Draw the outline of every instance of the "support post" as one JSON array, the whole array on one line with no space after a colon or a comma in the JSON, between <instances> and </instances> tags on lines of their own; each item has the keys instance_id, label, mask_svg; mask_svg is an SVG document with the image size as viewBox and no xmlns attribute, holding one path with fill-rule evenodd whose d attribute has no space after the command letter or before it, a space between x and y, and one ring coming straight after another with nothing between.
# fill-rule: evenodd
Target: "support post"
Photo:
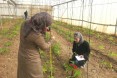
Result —
<instances>
[{"instance_id":1,"label":"support post","mask_svg":"<svg viewBox=\"0 0 117 78\"><path fill-rule=\"evenodd\" d=\"M117 18L116 20L115 31L115 37L117 34Z\"/></svg>"}]
</instances>

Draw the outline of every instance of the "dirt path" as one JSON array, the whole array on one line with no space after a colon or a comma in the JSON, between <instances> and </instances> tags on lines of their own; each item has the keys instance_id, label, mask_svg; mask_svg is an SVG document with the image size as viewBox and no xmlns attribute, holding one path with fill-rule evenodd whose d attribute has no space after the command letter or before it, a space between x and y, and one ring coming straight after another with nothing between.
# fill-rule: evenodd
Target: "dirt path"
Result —
<instances>
[{"instance_id":1,"label":"dirt path","mask_svg":"<svg viewBox=\"0 0 117 78\"><path fill-rule=\"evenodd\" d=\"M17 36L14 40L13 45L9 47L10 49L10 53L9 51L8 55L0 55L0 78L17 78L16 74L17 76L17 54L18 50L19 46L18 48L19 44L19 36Z\"/></svg>"}]
</instances>

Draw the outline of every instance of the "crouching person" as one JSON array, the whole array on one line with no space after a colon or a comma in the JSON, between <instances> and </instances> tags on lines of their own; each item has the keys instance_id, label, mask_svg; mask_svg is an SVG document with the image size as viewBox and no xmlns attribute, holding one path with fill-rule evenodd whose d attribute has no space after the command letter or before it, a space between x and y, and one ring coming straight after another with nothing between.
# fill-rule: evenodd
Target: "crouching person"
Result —
<instances>
[{"instance_id":1,"label":"crouching person","mask_svg":"<svg viewBox=\"0 0 117 78\"><path fill-rule=\"evenodd\" d=\"M79 32L75 32L74 35L74 39L72 51L73 53L72 57L69 62L70 64L70 65L74 66L75 64L75 67L79 68L83 68L86 62L88 61L90 52L90 48L89 43L85 40L83 38L82 34Z\"/></svg>"}]
</instances>

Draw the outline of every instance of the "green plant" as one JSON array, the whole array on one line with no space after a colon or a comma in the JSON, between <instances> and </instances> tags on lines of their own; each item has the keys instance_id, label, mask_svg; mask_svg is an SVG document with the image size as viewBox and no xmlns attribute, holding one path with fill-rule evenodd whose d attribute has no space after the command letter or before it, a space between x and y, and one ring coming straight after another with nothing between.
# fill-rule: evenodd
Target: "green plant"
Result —
<instances>
[{"instance_id":1,"label":"green plant","mask_svg":"<svg viewBox=\"0 0 117 78\"><path fill-rule=\"evenodd\" d=\"M1 48L0 49L0 54L4 54L8 53L9 49L5 47Z\"/></svg>"},{"instance_id":2,"label":"green plant","mask_svg":"<svg viewBox=\"0 0 117 78\"><path fill-rule=\"evenodd\" d=\"M18 23L13 26L15 27L13 27L8 31L10 32L5 35L8 39L13 39L19 32L20 28L19 24L20 25L19 21Z\"/></svg>"},{"instance_id":3,"label":"green plant","mask_svg":"<svg viewBox=\"0 0 117 78\"><path fill-rule=\"evenodd\" d=\"M50 74L50 73L52 70L54 74L55 68L53 67L51 68L50 66L49 68L50 62L49 63L48 61L44 63L43 66L43 73L51 75ZM55 76L50 77L49 75L49 78L53 78Z\"/></svg>"},{"instance_id":4,"label":"green plant","mask_svg":"<svg viewBox=\"0 0 117 78\"><path fill-rule=\"evenodd\" d=\"M45 58L47 57L45 52L41 50L39 50L40 58L44 59Z\"/></svg>"},{"instance_id":5,"label":"green plant","mask_svg":"<svg viewBox=\"0 0 117 78\"><path fill-rule=\"evenodd\" d=\"M117 40L116 39L115 41L116 37L114 38L113 36L109 36L107 39L111 44L116 45L117 44Z\"/></svg>"},{"instance_id":6,"label":"green plant","mask_svg":"<svg viewBox=\"0 0 117 78\"><path fill-rule=\"evenodd\" d=\"M69 29L69 31L78 31L87 36L89 36L89 32L90 30L90 35L101 40L107 40L109 41L107 42L111 42L110 43L115 45L116 41L116 37L114 37L111 35L105 34L97 31L91 30L87 28L84 28L79 26L67 24L63 22L60 23L59 21L55 21L54 25L55 24L54 26L58 26L61 27L59 26ZM58 22L58 23L57 24L57 22ZM109 39L107 39L107 38L108 38Z\"/></svg>"},{"instance_id":7,"label":"green plant","mask_svg":"<svg viewBox=\"0 0 117 78\"><path fill-rule=\"evenodd\" d=\"M101 63L102 66L108 68L112 69L111 68L113 67L112 63L108 62L109 61L102 60Z\"/></svg>"},{"instance_id":8,"label":"green plant","mask_svg":"<svg viewBox=\"0 0 117 78\"><path fill-rule=\"evenodd\" d=\"M21 22L20 19L18 22L13 25L13 27L9 28L10 29L6 28L1 31L0 30L0 35L2 35L2 36L7 38L10 39L14 38L19 32L20 28L20 26L19 26Z\"/></svg>"},{"instance_id":9,"label":"green plant","mask_svg":"<svg viewBox=\"0 0 117 78\"><path fill-rule=\"evenodd\" d=\"M96 34L96 38L101 38L102 40L102 36L98 33Z\"/></svg>"},{"instance_id":10,"label":"green plant","mask_svg":"<svg viewBox=\"0 0 117 78\"><path fill-rule=\"evenodd\" d=\"M51 37L50 33L47 32L45 37L46 41L49 41Z\"/></svg>"},{"instance_id":11,"label":"green plant","mask_svg":"<svg viewBox=\"0 0 117 78\"><path fill-rule=\"evenodd\" d=\"M114 39L114 38L110 36L108 39L108 40L112 42Z\"/></svg>"},{"instance_id":12,"label":"green plant","mask_svg":"<svg viewBox=\"0 0 117 78\"><path fill-rule=\"evenodd\" d=\"M4 43L4 46L7 47L12 45L12 42L8 41Z\"/></svg>"},{"instance_id":13,"label":"green plant","mask_svg":"<svg viewBox=\"0 0 117 78\"><path fill-rule=\"evenodd\" d=\"M59 55L61 51L60 44L56 42L56 44L55 42L52 46L52 52L54 52L54 54Z\"/></svg>"},{"instance_id":14,"label":"green plant","mask_svg":"<svg viewBox=\"0 0 117 78\"><path fill-rule=\"evenodd\" d=\"M4 35L8 33L9 29L5 28L6 29L2 29L0 32L0 35Z\"/></svg>"},{"instance_id":15,"label":"green plant","mask_svg":"<svg viewBox=\"0 0 117 78\"><path fill-rule=\"evenodd\" d=\"M49 62L45 62L43 65L43 73L50 72L49 67L48 69Z\"/></svg>"},{"instance_id":16,"label":"green plant","mask_svg":"<svg viewBox=\"0 0 117 78\"><path fill-rule=\"evenodd\" d=\"M102 45L100 45L98 47L100 50L104 50L106 48Z\"/></svg>"},{"instance_id":17,"label":"green plant","mask_svg":"<svg viewBox=\"0 0 117 78\"><path fill-rule=\"evenodd\" d=\"M63 66L65 67L66 71L67 72L71 71L72 72L73 70L74 73L72 77L72 78L76 78L81 77L81 73L82 74L80 70L79 69L75 69L71 66L69 65L71 64L64 63ZM71 78L71 76L68 76L68 78L70 77Z\"/></svg>"},{"instance_id":18,"label":"green plant","mask_svg":"<svg viewBox=\"0 0 117 78\"><path fill-rule=\"evenodd\" d=\"M1 19L0 23L5 24L5 23L10 21L12 19L8 18L5 18Z\"/></svg>"},{"instance_id":19,"label":"green plant","mask_svg":"<svg viewBox=\"0 0 117 78\"><path fill-rule=\"evenodd\" d=\"M112 57L117 57L117 53L113 52L109 52L108 55Z\"/></svg>"},{"instance_id":20,"label":"green plant","mask_svg":"<svg viewBox=\"0 0 117 78\"><path fill-rule=\"evenodd\" d=\"M0 36L4 39L4 38L7 39L5 38L11 39L16 36L19 32L20 28L20 26L19 26L21 22L21 20L18 21L18 22L13 25L13 27L9 28L10 29L6 28L1 30L0 32ZM12 45L12 42L8 41L7 42L6 41L0 49L0 54L4 54L8 53L10 49L7 47Z\"/></svg>"},{"instance_id":21,"label":"green plant","mask_svg":"<svg viewBox=\"0 0 117 78\"><path fill-rule=\"evenodd\" d=\"M50 75L48 78L54 78L54 76L51 77Z\"/></svg>"},{"instance_id":22,"label":"green plant","mask_svg":"<svg viewBox=\"0 0 117 78\"><path fill-rule=\"evenodd\" d=\"M74 38L73 40L73 32L67 31L63 30L65 29L60 29L59 26L57 26L53 24L52 28L53 27L54 30L55 28L55 31L61 35L68 40L68 41L73 42Z\"/></svg>"}]
</instances>

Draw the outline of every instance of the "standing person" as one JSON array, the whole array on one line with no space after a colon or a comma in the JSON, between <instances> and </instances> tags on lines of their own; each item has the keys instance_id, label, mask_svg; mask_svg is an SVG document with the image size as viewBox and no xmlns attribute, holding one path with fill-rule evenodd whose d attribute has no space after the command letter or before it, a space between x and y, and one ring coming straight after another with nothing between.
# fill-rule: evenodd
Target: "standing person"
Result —
<instances>
[{"instance_id":1,"label":"standing person","mask_svg":"<svg viewBox=\"0 0 117 78\"><path fill-rule=\"evenodd\" d=\"M20 32L20 42L18 56L18 67L17 78L43 78L43 74L41 62L40 55L38 51L40 50L40 49L45 51L49 51L49 50L51 43L52 42L45 42L44 37L44 33L48 30L46 30L48 26L50 26L52 23L52 19L50 15L48 13L44 12L41 12L36 14L29 20L27 20L22 24Z\"/></svg>"},{"instance_id":2,"label":"standing person","mask_svg":"<svg viewBox=\"0 0 117 78\"><path fill-rule=\"evenodd\" d=\"M28 14L27 9L24 13L25 17L25 21L28 17Z\"/></svg>"},{"instance_id":3,"label":"standing person","mask_svg":"<svg viewBox=\"0 0 117 78\"><path fill-rule=\"evenodd\" d=\"M90 51L90 47L88 42L85 40L83 38L82 34L80 32L76 32L75 31L74 36L73 49L72 50L73 54L71 60L70 58L70 63L73 64L74 62L74 66L75 65L79 68L85 67L84 66L84 65L89 58Z\"/></svg>"}]
</instances>

